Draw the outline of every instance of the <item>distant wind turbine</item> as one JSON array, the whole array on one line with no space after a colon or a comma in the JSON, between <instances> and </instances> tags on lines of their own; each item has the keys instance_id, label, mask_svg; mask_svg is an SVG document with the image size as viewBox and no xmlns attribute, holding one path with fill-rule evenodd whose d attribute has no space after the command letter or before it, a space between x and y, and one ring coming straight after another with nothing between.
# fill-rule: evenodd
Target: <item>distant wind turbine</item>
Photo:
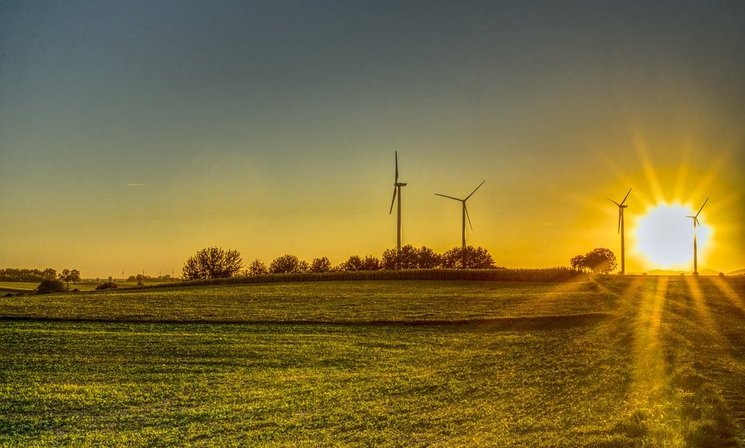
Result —
<instances>
[{"instance_id":1,"label":"distant wind turbine","mask_svg":"<svg viewBox=\"0 0 745 448\"><path fill-rule=\"evenodd\" d=\"M700 223L698 217L704 207L708 201L707 197L703 204L695 215L686 217L693 219L693 223L694 233L693 239L694 261L694 270L693 275L698 275L697 264L697 247L696 230Z\"/></svg>"},{"instance_id":2,"label":"distant wind turbine","mask_svg":"<svg viewBox=\"0 0 745 448\"><path fill-rule=\"evenodd\" d=\"M463 199L458 198L438 193L435 193L435 195L447 198L461 202L462 206L462 248L466 248L466 221L467 219L469 224L472 230L473 228L471 222L470 217L468 213L466 202L485 182L484 180L467 196Z\"/></svg>"},{"instance_id":3,"label":"distant wind turbine","mask_svg":"<svg viewBox=\"0 0 745 448\"><path fill-rule=\"evenodd\" d=\"M400 253L401 249L401 238L402 234L401 217L401 188L408 184L404 182L399 182L399 175L397 157L397 151L395 151L395 175L393 196L391 205L389 215L391 214L393 209L394 203L397 203L397 253Z\"/></svg>"},{"instance_id":4,"label":"distant wind turbine","mask_svg":"<svg viewBox=\"0 0 745 448\"><path fill-rule=\"evenodd\" d=\"M628 206L624 204L630 193L632 188L630 188L625 196L621 202L619 203L609 198L608 199L615 204L618 208L618 232L621 236L621 269L620 274L623 275L625 274L625 240L624 217L624 210Z\"/></svg>"}]
</instances>

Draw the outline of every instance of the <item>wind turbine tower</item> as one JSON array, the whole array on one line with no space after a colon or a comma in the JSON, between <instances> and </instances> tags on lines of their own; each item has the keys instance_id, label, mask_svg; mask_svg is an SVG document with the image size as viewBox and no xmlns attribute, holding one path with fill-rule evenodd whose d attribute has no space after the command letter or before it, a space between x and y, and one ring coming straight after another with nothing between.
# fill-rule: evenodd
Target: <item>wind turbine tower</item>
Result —
<instances>
[{"instance_id":1,"label":"wind turbine tower","mask_svg":"<svg viewBox=\"0 0 745 448\"><path fill-rule=\"evenodd\" d=\"M619 203L608 198L612 202L618 207L618 232L621 236L621 268L620 275L625 275L625 239L624 216L624 210L627 206L625 202L631 191L631 187L621 202Z\"/></svg>"},{"instance_id":2,"label":"wind turbine tower","mask_svg":"<svg viewBox=\"0 0 745 448\"><path fill-rule=\"evenodd\" d=\"M467 219L469 224L472 230L473 229L468 211L466 201L485 183L484 179L469 195L462 199L438 193L435 193L435 195L447 198L461 202L462 206L462 248L466 248L466 221Z\"/></svg>"},{"instance_id":3,"label":"wind turbine tower","mask_svg":"<svg viewBox=\"0 0 745 448\"><path fill-rule=\"evenodd\" d=\"M696 276L698 275L697 264L697 245L696 230L700 223L698 217L704 207L708 201L709 198L707 198L696 214L692 216L686 216L693 220L694 235L693 236L694 266L694 270L693 275Z\"/></svg>"},{"instance_id":4,"label":"wind turbine tower","mask_svg":"<svg viewBox=\"0 0 745 448\"><path fill-rule=\"evenodd\" d=\"M395 151L395 175L393 196L389 214L389 216L392 212L394 204L397 204L397 253L400 253L401 249L402 230L401 219L401 188L408 184L404 182L399 182L399 175L397 157L397 151Z\"/></svg>"}]
</instances>

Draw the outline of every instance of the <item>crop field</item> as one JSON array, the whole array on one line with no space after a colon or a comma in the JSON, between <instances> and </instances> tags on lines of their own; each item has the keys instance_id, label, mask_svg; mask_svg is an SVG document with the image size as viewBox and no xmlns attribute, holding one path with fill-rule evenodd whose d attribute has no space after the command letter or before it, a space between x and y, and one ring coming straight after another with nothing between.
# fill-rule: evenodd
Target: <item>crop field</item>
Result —
<instances>
[{"instance_id":1,"label":"crop field","mask_svg":"<svg viewBox=\"0 0 745 448\"><path fill-rule=\"evenodd\" d=\"M127 290L56 295L0 297L0 446L174 446L331 446L744 446L745 435L745 279L710 277L601 277L572 282L552 283L477 281L350 281L207 286Z\"/></svg>"}]
</instances>

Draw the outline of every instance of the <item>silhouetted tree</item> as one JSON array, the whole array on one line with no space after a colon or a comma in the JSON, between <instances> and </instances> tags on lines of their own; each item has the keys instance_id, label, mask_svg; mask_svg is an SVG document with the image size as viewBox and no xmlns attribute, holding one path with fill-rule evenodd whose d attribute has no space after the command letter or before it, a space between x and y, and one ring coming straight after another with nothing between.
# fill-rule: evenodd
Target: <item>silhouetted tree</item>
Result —
<instances>
[{"instance_id":1,"label":"silhouetted tree","mask_svg":"<svg viewBox=\"0 0 745 448\"><path fill-rule=\"evenodd\" d=\"M401 247L398 259L399 267L401 269L417 269L419 266L419 257L418 251L414 246L410 245L405 245Z\"/></svg>"},{"instance_id":2,"label":"silhouetted tree","mask_svg":"<svg viewBox=\"0 0 745 448\"><path fill-rule=\"evenodd\" d=\"M362 270L369 271L378 271L381 267L381 263L379 259L373 256L366 256L362 261Z\"/></svg>"},{"instance_id":3,"label":"silhouetted tree","mask_svg":"<svg viewBox=\"0 0 745 448\"><path fill-rule=\"evenodd\" d=\"M65 282L69 288L69 282L77 283L81 280L80 273L77 269L64 269L59 275L59 279Z\"/></svg>"},{"instance_id":4,"label":"silhouetted tree","mask_svg":"<svg viewBox=\"0 0 745 448\"><path fill-rule=\"evenodd\" d=\"M307 263L301 261L297 256L287 254L289 255L284 255L277 258L272 261L269 267L269 271L274 274L281 273L297 273L307 271Z\"/></svg>"},{"instance_id":5,"label":"silhouetted tree","mask_svg":"<svg viewBox=\"0 0 745 448\"><path fill-rule=\"evenodd\" d=\"M492 257L486 249L479 247L468 246L464 247L457 247L449 250L442 255L442 265L447 268L464 269L494 269L495 265Z\"/></svg>"},{"instance_id":6,"label":"silhouetted tree","mask_svg":"<svg viewBox=\"0 0 745 448\"><path fill-rule=\"evenodd\" d=\"M251 276L255 276L268 274L269 272L266 265L260 259L256 259L252 261L247 270L247 274Z\"/></svg>"},{"instance_id":7,"label":"silhouetted tree","mask_svg":"<svg viewBox=\"0 0 745 448\"><path fill-rule=\"evenodd\" d=\"M570 266L574 269L580 270L584 271L586 269L584 265L584 258L586 258L582 255L575 255L577 256L571 258L570 261Z\"/></svg>"},{"instance_id":8,"label":"silhouetted tree","mask_svg":"<svg viewBox=\"0 0 745 448\"><path fill-rule=\"evenodd\" d=\"M591 270L594 273L608 273L612 271L617 267L617 263L615 255L612 251L606 248L596 248L582 257L581 264L582 268ZM574 261L580 256L576 256L569 262Z\"/></svg>"},{"instance_id":9,"label":"silhouetted tree","mask_svg":"<svg viewBox=\"0 0 745 448\"><path fill-rule=\"evenodd\" d=\"M423 245L418 251L418 267L421 269L430 269L435 268L440 266L442 261L442 257L431 249Z\"/></svg>"},{"instance_id":10,"label":"silhouetted tree","mask_svg":"<svg viewBox=\"0 0 745 448\"><path fill-rule=\"evenodd\" d=\"M383 252L381 260L381 265L384 270L393 270L398 268L398 256L397 251L394 247L394 249L387 249Z\"/></svg>"},{"instance_id":11,"label":"silhouetted tree","mask_svg":"<svg viewBox=\"0 0 745 448\"><path fill-rule=\"evenodd\" d=\"M240 254L237 250L227 250L217 247L210 247L201 250L187 260L182 270L183 277L188 280L195 279L227 278L235 275L242 269L242 260Z\"/></svg>"},{"instance_id":12,"label":"silhouetted tree","mask_svg":"<svg viewBox=\"0 0 745 448\"><path fill-rule=\"evenodd\" d=\"M356 255L354 255L349 257L346 261L340 264L339 270L346 271L359 271L364 269L364 263L361 257Z\"/></svg>"},{"instance_id":13,"label":"silhouetted tree","mask_svg":"<svg viewBox=\"0 0 745 448\"><path fill-rule=\"evenodd\" d=\"M314 258L311 263L309 267L309 272L318 273L329 272L332 268L330 260L326 257L322 257L318 258Z\"/></svg>"}]
</instances>

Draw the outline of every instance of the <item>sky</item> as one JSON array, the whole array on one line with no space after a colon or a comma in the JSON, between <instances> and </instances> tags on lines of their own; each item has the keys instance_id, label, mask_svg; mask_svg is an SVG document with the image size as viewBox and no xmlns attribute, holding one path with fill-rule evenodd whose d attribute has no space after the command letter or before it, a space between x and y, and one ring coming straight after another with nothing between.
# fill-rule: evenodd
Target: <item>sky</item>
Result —
<instances>
[{"instance_id":1,"label":"sky","mask_svg":"<svg viewBox=\"0 0 745 448\"><path fill-rule=\"evenodd\" d=\"M379 255L396 243L396 218L388 214L394 179L394 151L398 151L403 193L403 243L444 251L460 244L460 205L433 193L464 197L485 178L485 184L469 201L468 243L488 249L499 266L529 268L568 265L570 257L604 246L620 254L616 207L606 198L618 201L633 187L626 210L627 272L659 268L637 249L635 225L658 204L678 204L694 211L709 197L700 218L709 238L699 254L699 268L726 272L745 268L745 3L741 1L475 1L471 2L297 1L9 1L0 2L0 267L78 268L84 277L179 274L184 261L201 248L215 245L240 251L246 264L256 258L267 262L287 252L308 260L325 255L337 264L351 255Z\"/></svg>"}]
</instances>

